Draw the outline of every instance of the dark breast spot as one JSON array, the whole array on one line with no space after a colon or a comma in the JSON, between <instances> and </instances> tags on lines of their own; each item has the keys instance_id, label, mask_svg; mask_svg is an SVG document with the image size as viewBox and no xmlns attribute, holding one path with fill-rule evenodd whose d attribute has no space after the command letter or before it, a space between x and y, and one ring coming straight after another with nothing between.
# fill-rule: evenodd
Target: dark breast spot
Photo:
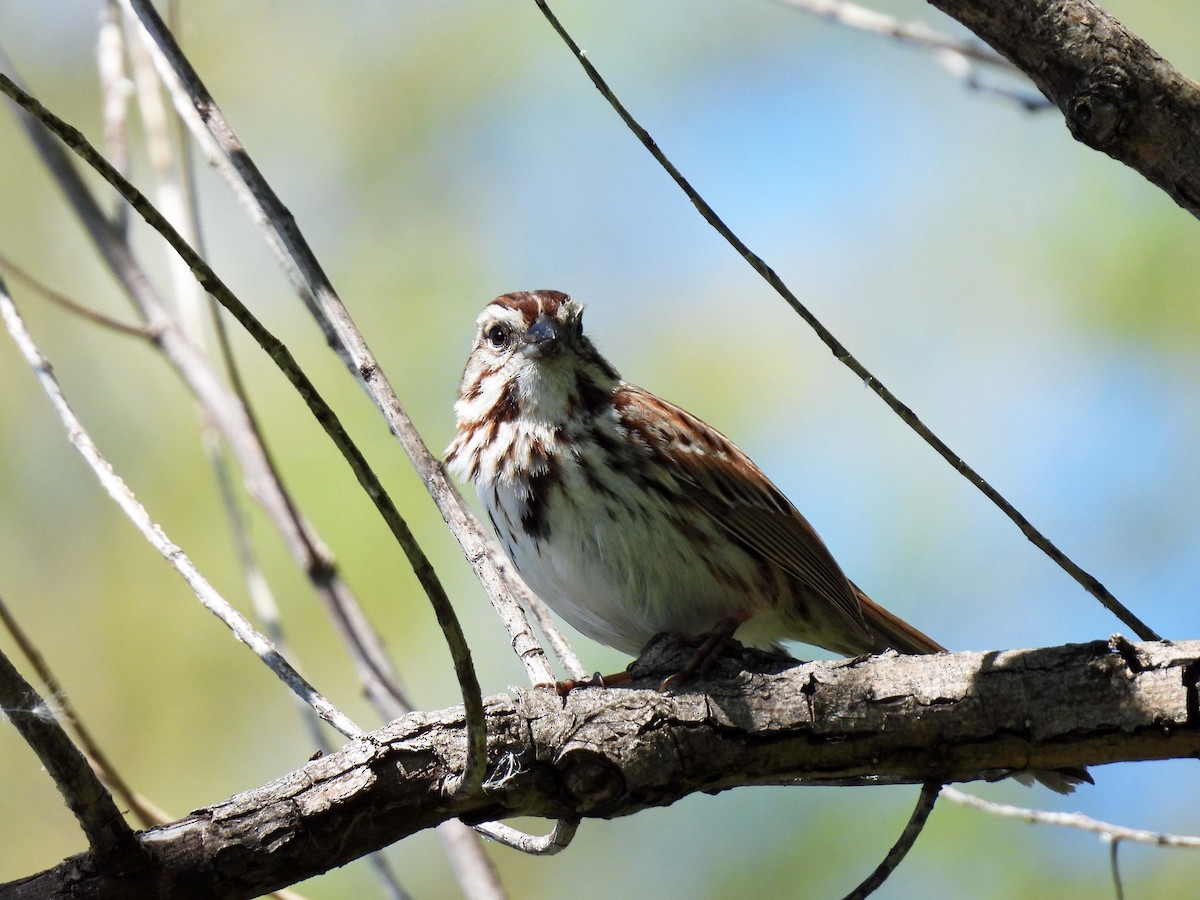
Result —
<instances>
[{"instance_id":1,"label":"dark breast spot","mask_svg":"<svg viewBox=\"0 0 1200 900\"><path fill-rule=\"evenodd\" d=\"M527 536L536 540L548 538L550 533L549 506L554 500L552 495L561 485L561 474L557 465L551 460L547 460L547 467L529 477L529 495L521 515L521 525Z\"/></svg>"},{"instance_id":2,"label":"dark breast spot","mask_svg":"<svg viewBox=\"0 0 1200 900\"><path fill-rule=\"evenodd\" d=\"M498 398L489 413L488 420L493 423L510 422L516 419L519 413L519 405L514 381L509 380L504 385Z\"/></svg>"}]
</instances>

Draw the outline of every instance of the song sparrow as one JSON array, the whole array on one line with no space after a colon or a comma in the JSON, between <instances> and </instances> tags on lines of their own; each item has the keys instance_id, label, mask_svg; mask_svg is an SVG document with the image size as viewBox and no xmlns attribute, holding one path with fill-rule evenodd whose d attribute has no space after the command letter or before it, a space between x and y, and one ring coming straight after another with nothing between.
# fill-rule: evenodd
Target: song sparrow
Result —
<instances>
[{"instance_id":1,"label":"song sparrow","mask_svg":"<svg viewBox=\"0 0 1200 900\"><path fill-rule=\"evenodd\" d=\"M743 452L716 430L684 410L623 380L582 332L582 306L557 290L504 294L483 309L456 403L457 433L446 454L454 473L473 483L503 547L532 590L571 625L589 637L634 656L658 632L696 636L724 628L744 643L769 647L793 639L849 656L894 649L903 653L934 653L945 648L869 599L845 575L811 525Z\"/></svg>"}]
</instances>

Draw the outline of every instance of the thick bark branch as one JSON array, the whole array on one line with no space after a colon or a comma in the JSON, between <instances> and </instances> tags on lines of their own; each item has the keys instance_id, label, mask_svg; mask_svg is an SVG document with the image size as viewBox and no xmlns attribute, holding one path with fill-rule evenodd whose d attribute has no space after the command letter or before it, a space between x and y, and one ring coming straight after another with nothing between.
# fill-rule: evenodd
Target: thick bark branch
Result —
<instances>
[{"instance_id":1,"label":"thick bark branch","mask_svg":"<svg viewBox=\"0 0 1200 900\"><path fill-rule=\"evenodd\" d=\"M452 817L474 822L521 815L557 818L614 817L673 802L689 793L765 783L892 783L995 778L1013 769L1073 766L1200 755L1200 642L1134 644L1098 642L1045 649L789 664L753 652L717 664L711 678L677 694L637 688L658 681L655 675L629 689L578 689L564 700L548 689L488 699L489 779L481 795L459 796L446 793L465 760L462 708L409 715L267 785L142 834L141 842L155 860L149 877L123 881L106 871L106 862L84 853L38 875L0 888L2 898L65 896L71 889L95 897L252 897L321 872ZM677 648L665 643L651 652L656 665L670 665Z\"/></svg>"},{"instance_id":2,"label":"thick bark branch","mask_svg":"<svg viewBox=\"0 0 1200 900\"><path fill-rule=\"evenodd\" d=\"M1183 75L1113 17L1089 0L928 0L934 6L953 17L1022 69L1049 100L1059 107L1072 134L1082 142L1130 166L1158 186L1194 216L1200 216L1200 85Z\"/></svg>"}]
</instances>

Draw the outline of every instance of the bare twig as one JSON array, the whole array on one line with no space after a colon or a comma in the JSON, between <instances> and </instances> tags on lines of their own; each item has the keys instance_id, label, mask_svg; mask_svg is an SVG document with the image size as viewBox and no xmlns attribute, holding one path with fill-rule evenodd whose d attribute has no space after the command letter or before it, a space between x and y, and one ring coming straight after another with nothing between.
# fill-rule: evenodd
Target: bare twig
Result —
<instances>
[{"instance_id":1,"label":"bare twig","mask_svg":"<svg viewBox=\"0 0 1200 900\"><path fill-rule=\"evenodd\" d=\"M534 1L558 35L569 48L592 82L638 139L683 191L702 216L797 313L812 329L835 356L873 391L914 431L957 471L995 504L1022 532L1027 538L1143 640L1160 640L1159 636L1126 607L1093 576L1069 558L974 469L960 457L842 345L839 341L796 296L771 267L748 247L720 218L714 210L670 161L643 126L636 120L615 95L582 50L543 0Z\"/></svg>"},{"instance_id":2,"label":"bare twig","mask_svg":"<svg viewBox=\"0 0 1200 900\"><path fill-rule=\"evenodd\" d=\"M182 179L183 167L175 165L176 155L169 122L178 120L168 116L153 63L141 39L136 21L126 13L125 24L132 37L129 49L136 92L155 184L158 209L188 243L202 255L193 181ZM273 594L256 561L234 486L234 481L223 452L219 417L208 412L203 421L201 443L214 473L251 603L270 640L286 656L290 657ZM267 449L219 314L213 317L221 355L233 393L244 409L255 452L264 459L264 469L271 483L257 486L255 493L282 497L278 508L288 517L279 529L292 545L294 559L310 573L334 565L298 512ZM172 279L172 297L184 335L201 351L207 346L203 316L204 308L218 309L214 301L207 297L178 253L168 252L165 257ZM333 749L312 716L303 716L314 746L327 753ZM349 592L325 583L318 590L328 609L350 596ZM371 689L370 675L363 676L369 698L389 697L389 691ZM386 702L388 719L409 710ZM204 411L203 395L196 395ZM352 654L357 645L349 640ZM119 2L111 1L119 14Z\"/></svg>"},{"instance_id":3,"label":"bare twig","mask_svg":"<svg viewBox=\"0 0 1200 900\"><path fill-rule=\"evenodd\" d=\"M263 636L213 588L179 547L170 541L99 451L62 393L50 363L36 346L5 287L0 281L0 313L17 346L34 372L66 430L70 441L87 463L106 491L146 538L187 582L204 605L212 612L244 643L259 656L284 683L307 703L330 725L349 738L357 738L363 731L303 679Z\"/></svg>"},{"instance_id":4,"label":"bare twig","mask_svg":"<svg viewBox=\"0 0 1200 900\"><path fill-rule=\"evenodd\" d=\"M476 827L477 831L487 837L509 847L531 855L549 856L557 854L568 847L577 831L579 824L578 819L559 819L550 833L543 836L529 835L500 822L485 823Z\"/></svg>"},{"instance_id":5,"label":"bare twig","mask_svg":"<svg viewBox=\"0 0 1200 900\"><path fill-rule=\"evenodd\" d=\"M905 22L861 5L841 0L778 0L783 4L851 29L879 35L928 50L936 62L971 89L1013 101L1029 111L1048 109L1052 106L1044 96L1028 91L1021 91L982 82L976 74L977 64L1015 75L1025 77L1013 64L979 40L955 38L940 33L919 22Z\"/></svg>"},{"instance_id":6,"label":"bare twig","mask_svg":"<svg viewBox=\"0 0 1200 900\"><path fill-rule=\"evenodd\" d=\"M888 37L898 41L931 50L949 50L974 62L981 63L1018 74L1019 70L1003 57L980 40L954 38L940 33L920 22L906 22L852 2L841 0L776 0L783 4L852 29Z\"/></svg>"},{"instance_id":7,"label":"bare twig","mask_svg":"<svg viewBox=\"0 0 1200 900\"><path fill-rule=\"evenodd\" d=\"M59 306L91 322L124 334L154 340L155 334L145 326L127 323L98 312L75 301L45 284L10 261L7 257L0 255L0 270L5 271L32 290Z\"/></svg>"},{"instance_id":8,"label":"bare twig","mask_svg":"<svg viewBox=\"0 0 1200 900\"><path fill-rule=\"evenodd\" d=\"M1116 900L1124 900L1124 893L1122 880L1119 865L1118 852L1120 840L1112 840L1110 843L1110 870L1114 885Z\"/></svg>"},{"instance_id":9,"label":"bare twig","mask_svg":"<svg viewBox=\"0 0 1200 900\"><path fill-rule=\"evenodd\" d=\"M845 900L861 900L873 893L881 886L904 859L923 830L939 795L941 784L937 782L928 782L923 785L916 805L901 835L880 864L868 877L846 896Z\"/></svg>"},{"instance_id":10,"label":"bare twig","mask_svg":"<svg viewBox=\"0 0 1200 900\"><path fill-rule=\"evenodd\" d=\"M579 681L586 679L589 673L554 621L544 603L522 582L509 582L523 599L539 628L562 665L569 678Z\"/></svg>"},{"instance_id":11,"label":"bare twig","mask_svg":"<svg viewBox=\"0 0 1200 900\"><path fill-rule=\"evenodd\" d=\"M495 864L487 853L482 840L475 830L458 819L443 822L437 826L437 833L463 893L470 900L503 900L507 895Z\"/></svg>"},{"instance_id":12,"label":"bare twig","mask_svg":"<svg viewBox=\"0 0 1200 900\"><path fill-rule=\"evenodd\" d=\"M469 789L477 789L486 766L485 753L486 735L481 696L469 649L457 616L429 561L389 500L381 507L382 487L372 475L373 484L362 484L387 521L430 600L447 641L468 714L470 750L462 784ZM176 101L176 109L189 125L197 124L198 108L204 109L209 123L220 114L151 5L140 0L123 0L125 9L138 19L147 37L161 79ZM297 258L302 256L308 273L319 286L320 308L311 291L304 291L312 311L338 309L343 319L335 332L326 315L316 315L332 345L345 348L346 331L357 333L317 263L282 206L271 192L276 222L288 221L290 229L266 232L286 242ZM168 238L174 248L183 256L203 285L246 326L248 310L231 308L223 285L203 262L183 243ZM344 350L342 357L363 382L384 379L372 357ZM235 163L243 173L249 171L265 187L252 162L226 125L222 135L237 146ZM389 422L398 435L406 430L420 442L414 428L392 393L394 404ZM180 103L180 69L186 74L189 88L196 88L195 103ZM205 128L198 129L208 140L200 142L211 157L214 141ZM362 483L363 473L370 470L360 453L354 462ZM167 237L158 221L150 224ZM244 189L239 192L244 200L250 193ZM168 46L169 56L162 51Z\"/></svg>"},{"instance_id":13,"label":"bare twig","mask_svg":"<svg viewBox=\"0 0 1200 900\"><path fill-rule=\"evenodd\" d=\"M176 118L169 117L151 59L138 35L133 33L128 43L134 85L147 148L147 155L154 178L156 206L201 256L205 256L198 219L195 213L194 194L188 196L184 192L195 188L192 182L176 178L175 150L169 123ZM166 259L172 286L171 294L183 331L197 348L205 349L207 344L204 322L205 307L211 303L178 254L168 253ZM137 26L125 16L126 31L131 31ZM109 1L119 7L118 0Z\"/></svg>"},{"instance_id":14,"label":"bare twig","mask_svg":"<svg viewBox=\"0 0 1200 900\"><path fill-rule=\"evenodd\" d=\"M1115 842L1126 841L1169 847L1200 849L1200 836L1178 835L1130 828L1093 819L1082 814L1042 811L984 800L950 786L942 787L942 796L949 801L1000 817L1016 819L1034 824L1045 824L1078 829L1100 835L1103 839Z\"/></svg>"},{"instance_id":15,"label":"bare twig","mask_svg":"<svg viewBox=\"0 0 1200 900\"><path fill-rule=\"evenodd\" d=\"M99 29L97 48L97 64L101 94L103 99L104 144L107 156L120 174L128 176L129 168L127 121L128 105L131 86L124 68L124 43L119 23L119 10L116 0L106 0ZM112 223L121 234L128 233L128 205L118 201L112 214Z\"/></svg>"},{"instance_id":16,"label":"bare twig","mask_svg":"<svg viewBox=\"0 0 1200 900\"><path fill-rule=\"evenodd\" d=\"M234 482L219 446L218 435L207 431L209 439L204 441L207 455L214 469L226 516L252 605L270 640L286 655L290 654L273 592L258 563L234 487ZM391 900L408 900L410 895L404 890L386 857L380 850L368 855L368 861ZM334 749L313 715L304 714L302 718L313 746L326 754ZM438 831L468 831L466 826L456 820L438 825ZM224 331L220 329L221 345L227 361L236 370ZM373 700L394 695L368 690L368 695Z\"/></svg>"},{"instance_id":17,"label":"bare twig","mask_svg":"<svg viewBox=\"0 0 1200 900\"><path fill-rule=\"evenodd\" d=\"M72 742L45 702L33 687L26 682L4 653L0 651L0 708L38 757L84 831L93 853L118 869L137 869L145 860L133 831L125 821L109 793L95 775L84 756ZM7 320L9 313L4 289L0 285L0 309Z\"/></svg>"},{"instance_id":18,"label":"bare twig","mask_svg":"<svg viewBox=\"0 0 1200 900\"><path fill-rule=\"evenodd\" d=\"M579 680L587 678L588 672L550 614L544 603L529 588L496 541L488 540L488 551L495 565L506 580L512 591L530 612L554 653L561 663L569 678Z\"/></svg>"}]
</instances>

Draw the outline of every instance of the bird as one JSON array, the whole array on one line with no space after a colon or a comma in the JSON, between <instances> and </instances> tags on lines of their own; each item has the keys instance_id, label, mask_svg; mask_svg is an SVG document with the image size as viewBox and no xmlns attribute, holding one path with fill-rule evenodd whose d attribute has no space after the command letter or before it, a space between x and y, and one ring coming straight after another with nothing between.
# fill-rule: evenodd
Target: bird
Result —
<instances>
[{"instance_id":1,"label":"bird","mask_svg":"<svg viewBox=\"0 0 1200 900\"><path fill-rule=\"evenodd\" d=\"M500 544L531 590L575 629L595 640L635 657L655 635L665 632L695 639L704 648L693 660L697 666L729 637L749 645L778 650L781 641L799 641L850 657L892 650L905 654L939 653L946 648L872 600L848 578L814 528L748 456L715 428L678 406L622 379L583 331L583 306L561 290L504 293L481 311L455 405L456 433L445 454L453 474L474 486ZM1063 793L1088 777L1084 769L1034 774Z\"/></svg>"}]
</instances>

